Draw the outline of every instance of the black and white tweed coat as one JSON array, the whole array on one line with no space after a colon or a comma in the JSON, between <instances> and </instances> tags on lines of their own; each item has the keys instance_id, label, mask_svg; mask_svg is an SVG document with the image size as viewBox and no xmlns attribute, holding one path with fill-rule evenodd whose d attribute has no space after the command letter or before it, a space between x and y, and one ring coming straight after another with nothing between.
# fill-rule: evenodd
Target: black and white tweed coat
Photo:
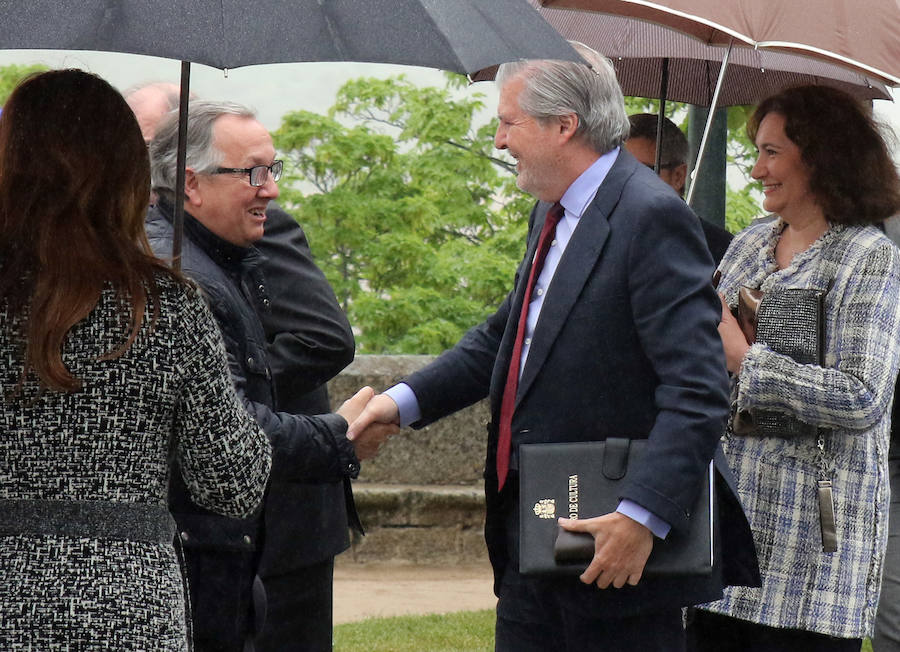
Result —
<instances>
[{"instance_id":1,"label":"black and white tweed coat","mask_svg":"<svg viewBox=\"0 0 900 652\"><path fill-rule=\"evenodd\" d=\"M762 588L727 587L724 599L706 608L768 626L803 629L843 638L860 638L872 634L887 540L889 499L888 452L892 397L900 356L900 251L875 227L833 225L807 250L796 255L788 267L778 270L773 251L785 224L780 220L756 223L735 237L719 268L723 275L719 289L730 306L735 306L740 285L769 291L785 288L825 289L825 366L802 365L757 343L749 349L733 386L737 407L782 411L826 429L824 461L812 437L743 437L726 435L723 445L754 535L762 578ZM820 460L825 462L834 489L838 552L823 553L819 527L817 488Z\"/></svg>"},{"instance_id":2,"label":"black and white tweed coat","mask_svg":"<svg viewBox=\"0 0 900 652\"><path fill-rule=\"evenodd\" d=\"M162 292L159 319L151 331L147 317L136 341L122 357L107 361L97 359L125 341L127 322L111 290L106 291L92 313L71 331L64 348L64 362L83 383L83 389L72 393L38 392L36 384L29 381L21 398L10 398L22 368L21 342L7 308L0 304L0 392L0 499L115 501L166 506L170 436L187 486L197 503L227 515L246 516L260 504L271 463L269 442L234 395L220 334L204 301L196 290L160 277ZM110 539L20 535L0 537L0 650L185 650L186 642L184 590L173 545Z\"/></svg>"}]
</instances>

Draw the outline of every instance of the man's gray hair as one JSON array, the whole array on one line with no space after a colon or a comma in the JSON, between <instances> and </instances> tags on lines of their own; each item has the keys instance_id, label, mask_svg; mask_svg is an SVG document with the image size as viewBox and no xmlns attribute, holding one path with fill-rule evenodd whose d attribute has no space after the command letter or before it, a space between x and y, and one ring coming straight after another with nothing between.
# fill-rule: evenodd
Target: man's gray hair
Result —
<instances>
[{"instance_id":1,"label":"man's gray hair","mask_svg":"<svg viewBox=\"0 0 900 652\"><path fill-rule=\"evenodd\" d=\"M257 117L251 109L239 104L228 102L218 102L197 100L189 102L186 156L186 167L193 169L197 173L210 173L220 166L224 155L214 146L213 130L215 121L222 116L231 115L253 119ZM176 187L178 128L178 113L167 114L161 123L150 146L152 189L158 193L171 196L175 194Z\"/></svg>"},{"instance_id":2,"label":"man's gray hair","mask_svg":"<svg viewBox=\"0 0 900 652\"><path fill-rule=\"evenodd\" d=\"M602 154L622 144L629 135L630 125L624 107L624 99L611 62L605 57L581 43L571 42L574 48L590 65L562 60L527 60L501 64L495 79L500 87L515 77L521 76L525 85L518 99L520 108L539 121L573 113L578 116L578 132L597 153Z\"/></svg>"}]
</instances>

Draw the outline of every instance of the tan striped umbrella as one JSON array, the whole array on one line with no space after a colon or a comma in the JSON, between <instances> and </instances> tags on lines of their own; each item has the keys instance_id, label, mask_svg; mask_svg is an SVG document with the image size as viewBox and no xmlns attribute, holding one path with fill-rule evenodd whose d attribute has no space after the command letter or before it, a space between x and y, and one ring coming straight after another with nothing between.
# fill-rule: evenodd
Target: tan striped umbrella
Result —
<instances>
[{"instance_id":1,"label":"tan striped umbrella","mask_svg":"<svg viewBox=\"0 0 900 652\"><path fill-rule=\"evenodd\" d=\"M619 16L538 6L540 14L567 39L581 42L611 58L624 93L631 96L660 98L662 64L668 59L668 87L663 98L703 106L711 105L726 47L709 45L682 33L652 23ZM862 99L891 99L886 87L879 81L858 71L803 55L758 49L737 44L733 49L718 100L718 106L754 104L782 89L796 85L819 84L834 86ZM540 0L530 0L537 6Z\"/></svg>"},{"instance_id":2,"label":"tan striped umbrella","mask_svg":"<svg viewBox=\"0 0 900 652\"><path fill-rule=\"evenodd\" d=\"M642 20L615 15L542 6L540 0L528 0L548 22L567 39L583 43L611 59L625 95L664 99L704 106L711 106L726 46L710 45L684 33ZM878 78L847 67L801 54L754 48L739 42L733 47L718 100L717 106L754 104L782 89L797 85L818 84L834 86L862 99L891 99L886 87ZM496 71L496 66L473 73L473 81L492 79ZM668 82L666 91L661 94L662 68L668 60Z\"/></svg>"},{"instance_id":3,"label":"tan striped umbrella","mask_svg":"<svg viewBox=\"0 0 900 652\"><path fill-rule=\"evenodd\" d=\"M754 103L784 87L811 83L837 86L857 96L869 99L889 97L883 84L900 86L900 5L897 0L529 0L564 36L585 42L614 60L622 86L639 85L625 92L639 96L681 99L713 108L738 103ZM695 179L702 161L714 113L711 109L691 178ZM660 94L652 95L653 78L659 79ZM691 183L686 199L690 204L697 184ZM748 93L743 99L728 93ZM694 91L694 99L688 99L687 91ZM704 57L697 61L693 51Z\"/></svg>"},{"instance_id":4,"label":"tan striped umbrella","mask_svg":"<svg viewBox=\"0 0 900 652\"><path fill-rule=\"evenodd\" d=\"M897 0L540 0L543 6L586 10L636 18L664 25L712 45L727 45L732 42L741 43L760 49L801 54L856 69L867 75L877 77L892 87L900 84L900 7Z\"/></svg>"}]
</instances>

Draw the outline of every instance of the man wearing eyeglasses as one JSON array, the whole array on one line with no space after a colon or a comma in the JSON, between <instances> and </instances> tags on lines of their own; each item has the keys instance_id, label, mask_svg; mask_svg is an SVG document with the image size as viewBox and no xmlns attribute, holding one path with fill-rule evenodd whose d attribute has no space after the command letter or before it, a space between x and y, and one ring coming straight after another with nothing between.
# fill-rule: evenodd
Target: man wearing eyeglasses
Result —
<instances>
[{"instance_id":1,"label":"man wearing eyeglasses","mask_svg":"<svg viewBox=\"0 0 900 652\"><path fill-rule=\"evenodd\" d=\"M170 507L176 519L183 545L193 613L194 642L196 650L330 649L330 637L326 644L307 644L299 639L266 647L253 640L274 617L303 619L305 613L286 614L283 603L268 605L269 578L293 576L309 563L304 556L308 541L317 537L332 523L309 523L296 515L310 499L309 484L338 483L358 474L360 461L375 452L370 446L354 446L345 437L347 422L337 414L307 417L275 411L276 399L261 316L269 314L271 301L262 259L254 244L263 238L267 205L278 196L277 181L283 171L268 133L249 110L233 103L191 102L187 137L182 270L203 288L222 332L237 392L272 441L276 460L263 511L255 519L239 520L215 516L190 504L178 473L173 473ZM164 257L171 253L176 169L177 116L171 115L160 123L150 147L153 188L159 199L147 216L147 233L155 252ZM296 580L295 592L299 597L310 588L304 580Z\"/></svg>"}]
</instances>

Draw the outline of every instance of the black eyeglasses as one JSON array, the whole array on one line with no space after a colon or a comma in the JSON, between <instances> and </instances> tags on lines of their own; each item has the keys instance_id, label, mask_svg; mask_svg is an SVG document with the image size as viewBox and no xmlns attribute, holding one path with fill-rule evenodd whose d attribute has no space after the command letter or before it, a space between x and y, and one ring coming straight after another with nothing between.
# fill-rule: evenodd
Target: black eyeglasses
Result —
<instances>
[{"instance_id":1,"label":"black eyeglasses","mask_svg":"<svg viewBox=\"0 0 900 652\"><path fill-rule=\"evenodd\" d=\"M262 187L266 182L270 173L273 180L277 182L281 177L283 169L283 161L279 160L275 160L270 166L259 165L248 168L227 168L221 167L217 168L210 174L249 174L249 184L254 187Z\"/></svg>"}]
</instances>

